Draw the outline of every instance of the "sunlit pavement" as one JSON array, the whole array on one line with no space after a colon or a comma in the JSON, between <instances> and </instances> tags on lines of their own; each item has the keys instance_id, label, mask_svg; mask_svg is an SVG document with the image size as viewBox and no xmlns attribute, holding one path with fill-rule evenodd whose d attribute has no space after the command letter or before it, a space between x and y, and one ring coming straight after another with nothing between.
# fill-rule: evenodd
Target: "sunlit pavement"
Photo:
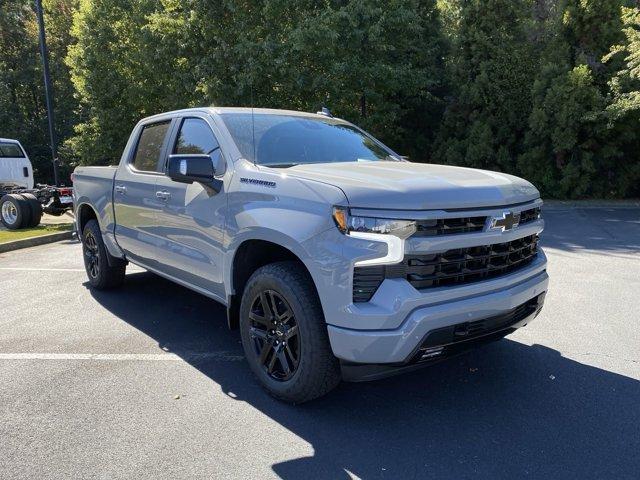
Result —
<instances>
[{"instance_id":1,"label":"sunlit pavement","mask_svg":"<svg viewBox=\"0 0 640 480\"><path fill-rule=\"evenodd\" d=\"M640 208L572 208L557 205L545 211L547 226L542 238L549 258L550 289L544 310L533 323L504 340L425 370L369 384L344 384L326 398L295 408L269 398L254 382L244 362L238 334L226 330L224 309L214 302L134 267L121 290L104 294L87 289L79 243L65 242L0 255L0 478L282 478L293 479L332 478L638 478L640 470Z\"/></svg>"}]
</instances>

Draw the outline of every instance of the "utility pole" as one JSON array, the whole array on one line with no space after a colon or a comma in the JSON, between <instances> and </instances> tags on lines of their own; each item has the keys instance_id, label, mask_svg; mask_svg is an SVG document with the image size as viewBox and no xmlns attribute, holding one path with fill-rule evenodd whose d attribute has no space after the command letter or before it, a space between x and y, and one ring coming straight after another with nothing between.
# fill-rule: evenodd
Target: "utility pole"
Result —
<instances>
[{"instance_id":1,"label":"utility pole","mask_svg":"<svg viewBox=\"0 0 640 480\"><path fill-rule=\"evenodd\" d=\"M48 52L46 43L45 30L42 5L41 0L35 0L37 18L39 27L39 40L43 69L46 103L50 140L50 145L52 156L54 180L55 186L59 185L57 150L56 140L54 128L54 115L52 101L52 88L50 78Z\"/></svg>"}]
</instances>

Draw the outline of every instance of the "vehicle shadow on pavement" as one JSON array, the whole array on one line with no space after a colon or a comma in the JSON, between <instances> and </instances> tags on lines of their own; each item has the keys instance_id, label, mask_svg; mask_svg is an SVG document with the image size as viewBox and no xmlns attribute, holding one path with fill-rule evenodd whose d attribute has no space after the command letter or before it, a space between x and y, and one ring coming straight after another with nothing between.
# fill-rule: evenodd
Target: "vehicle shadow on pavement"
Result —
<instances>
[{"instance_id":1,"label":"vehicle shadow on pavement","mask_svg":"<svg viewBox=\"0 0 640 480\"><path fill-rule=\"evenodd\" d=\"M257 385L244 361L225 361L220 359L243 355L238 333L227 330L225 312L219 304L149 273L128 274L123 288L117 292L90 291L96 300L119 318L157 341L159 347L177 355L214 381L224 393L238 402L244 401L312 445L315 455L275 464L272 470L284 479L339 478L477 478L638 478L640 459L640 381L564 358L557 351L540 345L529 346L507 339L423 370L371 383L343 384L326 397L304 405L291 406L272 399ZM265 440L277 443L279 438Z\"/></svg>"}]
</instances>

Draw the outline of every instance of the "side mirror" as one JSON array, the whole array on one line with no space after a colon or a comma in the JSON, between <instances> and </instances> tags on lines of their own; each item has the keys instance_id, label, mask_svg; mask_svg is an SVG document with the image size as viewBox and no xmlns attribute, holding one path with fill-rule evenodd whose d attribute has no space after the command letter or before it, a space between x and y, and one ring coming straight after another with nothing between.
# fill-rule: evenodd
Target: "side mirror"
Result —
<instances>
[{"instance_id":1,"label":"side mirror","mask_svg":"<svg viewBox=\"0 0 640 480\"><path fill-rule=\"evenodd\" d=\"M194 182L209 184L214 181L215 169L211 156L198 154L175 154L169 156L168 171L168 176L173 180L177 182L190 184Z\"/></svg>"},{"instance_id":2,"label":"side mirror","mask_svg":"<svg viewBox=\"0 0 640 480\"><path fill-rule=\"evenodd\" d=\"M218 193L222 189L223 181L215 178L215 174L222 175L224 172L224 160L219 148L210 155L202 154L174 154L169 156L167 176L177 182L189 184L196 182L201 184L212 194Z\"/></svg>"},{"instance_id":3,"label":"side mirror","mask_svg":"<svg viewBox=\"0 0 640 480\"><path fill-rule=\"evenodd\" d=\"M219 148L210 155L190 154L177 153L173 155L169 155L169 163L167 171L167 176L175 182L186 183L190 183L197 182L216 193L222 189L222 181L215 178L216 173L223 173L222 155Z\"/></svg>"},{"instance_id":4,"label":"side mirror","mask_svg":"<svg viewBox=\"0 0 640 480\"><path fill-rule=\"evenodd\" d=\"M169 156L169 165L167 171L167 176L175 182L186 183L198 182L204 185L210 185L215 182L215 175L224 173L224 167L222 155L219 148L210 155L192 154L186 154L180 153Z\"/></svg>"}]
</instances>

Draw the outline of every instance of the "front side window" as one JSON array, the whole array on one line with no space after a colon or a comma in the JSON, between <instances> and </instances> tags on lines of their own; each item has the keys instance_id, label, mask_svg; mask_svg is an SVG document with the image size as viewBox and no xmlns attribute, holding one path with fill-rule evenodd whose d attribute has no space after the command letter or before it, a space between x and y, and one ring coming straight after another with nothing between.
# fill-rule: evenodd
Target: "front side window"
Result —
<instances>
[{"instance_id":1,"label":"front side window","mask_svg":"<svg viewBox=\"0 0 640 480\"><path fill-rule=\"evenodd\" d=\"M282 167L300 164L346 162L399 161L398 157L390 150L367 134L355 127L335 119L281 114L245 113L224 113L220 115L244 158L260 165Z\"/></svg>"},{"instance_id":2,"label":"front side window","mask_svg":"<svg viewBox=\"0 0 640 480\"><path fill-rule=\"evenodd\" d=\"M204 120L196 118L188 118L183 121L173 152L174 154L210 154L217 149L219 145L210 127Z\"/></svg>"},{"instance_id":3,"label":"front side window","mask_svg":"<svg viewBox=\"0 0 640 480\"><path fill-rule=\"evenodd\" d=\"M136 170L154 172L158 170L158 164L166 136L170 126L170 121L159 123L144 126L139 139L135 155L132 163Z\"/></svg>"},{"instance_id":4,"label":"front side window","mask_svg":"<svg viewBox=\"0 0 640 480\"><path fill-rule=\"evenodd\" d=\"M25 158L24 153L19 145L15 143L0 142L0 158Z\"/></svg>"}]
</instances>

